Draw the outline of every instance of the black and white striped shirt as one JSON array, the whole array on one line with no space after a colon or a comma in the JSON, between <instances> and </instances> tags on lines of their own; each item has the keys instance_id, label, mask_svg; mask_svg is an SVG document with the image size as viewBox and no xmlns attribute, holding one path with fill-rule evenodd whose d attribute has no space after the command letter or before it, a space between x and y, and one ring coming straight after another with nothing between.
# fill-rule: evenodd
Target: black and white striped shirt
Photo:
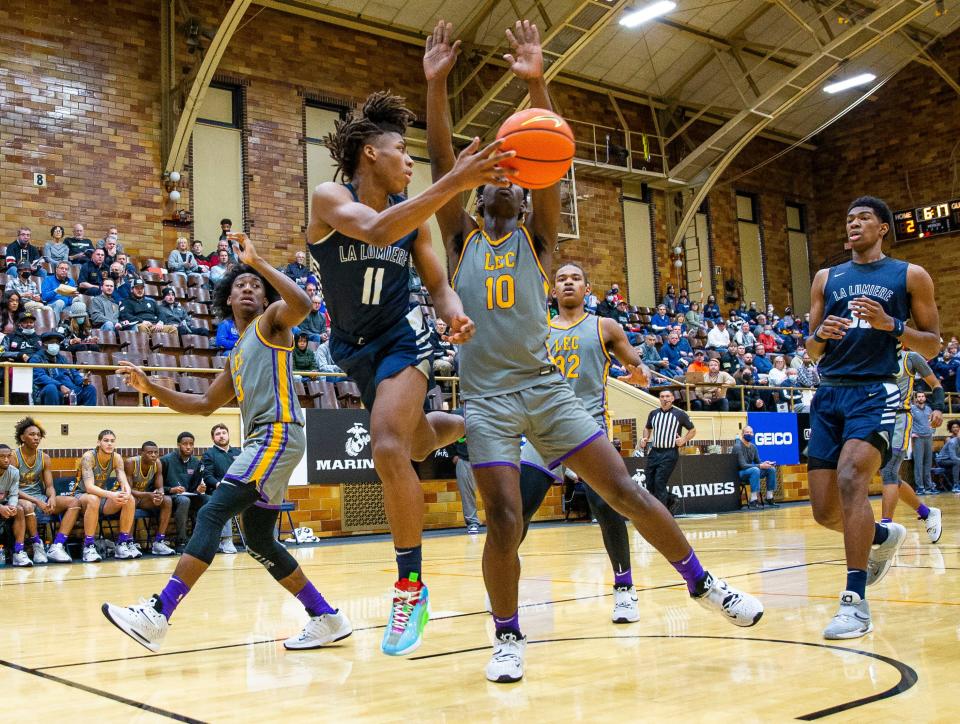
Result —
<instances>
[{"instance_id":1,"label":"black and white striped shirt","mask_svg":"<svg viewBox=\"0 0 960 724\"><path fill-rule=\"evenodd\" d=\"M659 408L650 412L645 428L653 431L651 437L651 443L654 448L665 448L672 449L676 447L675 440L679 436L681 427L687 430L692 430L694 426L686 412L676 407L672 407L666 411Z\"/></svg>"}]
</instances>

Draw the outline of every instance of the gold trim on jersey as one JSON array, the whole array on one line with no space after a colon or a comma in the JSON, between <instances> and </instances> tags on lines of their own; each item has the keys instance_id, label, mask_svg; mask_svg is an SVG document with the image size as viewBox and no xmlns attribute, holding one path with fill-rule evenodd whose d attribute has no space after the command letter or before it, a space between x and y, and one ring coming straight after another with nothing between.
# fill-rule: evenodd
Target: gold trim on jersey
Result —
<instances>
[{"instance_id":1,"label":"gold trim on jersey","mask_svg":"<svg viewBox=\"0 0 960 724\"><path fill-rule=\"evenodd\" d=\"M592 316L596 316L585 312L578 320L567 327L563 327L559 325L553 322L560 317L555 317L549 321L549 326L555 329L562 331L568 331L572 329L582 323L587 317Z\"/></svg>"},{"instance_id":2,"label":"gold trim on jersey","mask_svg":"<svg viewBox=\"0 0 960 724\"><path fill-rule=\"evenodd\" d=\"M460 255L451 277L451 287L456 289L456 282L465 254L472 239L475 243L479 243L480 229L476 228L468 234L465 240L464 240Z\"/></svg>"},{"instance_id":3,"label":"gold trim on jersey","mask_svg":"<svg viewBox=\"0 0 960 724\"><path fill-rule=\"evenodd\" d=\"M609 407L607 403L606 389L611 363L611 357L603 334L602 325L602 318L598 316L596 320L599 339L606 360L604 365L602 382L603 396L603 415L608 439L612 439L612 420L609 411Z\"/></svg>"},{"instance_id":4,"label":"gold trim on jersey","mask_svg":"<svg viewBox=\"0 0 960 724\"><path fill-rule=\"evenodd\" d=\"M288 346L277 345L268 341L259 329L259 322L262 317L262 314L256 317L251 323L254 327L256 335L260 342L271 349L282 350L288 352L292 352L294 349L294 345ZM247 333L245 329L243 333ZM237 343L239 345L239 338Z\"/></svg>"},{"instance_id":5,"label":"gold trim on jersey","mask_svg":"<svg viewBox=\"0 0 960 724\"><path fill-rule=\"evenodd\" d=\"M536 263L544 281L544 286L547 297L549 294L548 277L542 266L531 235L524 225L521 224L518 228L520 229L527 241Z\"/></svg>"}]
</instances>

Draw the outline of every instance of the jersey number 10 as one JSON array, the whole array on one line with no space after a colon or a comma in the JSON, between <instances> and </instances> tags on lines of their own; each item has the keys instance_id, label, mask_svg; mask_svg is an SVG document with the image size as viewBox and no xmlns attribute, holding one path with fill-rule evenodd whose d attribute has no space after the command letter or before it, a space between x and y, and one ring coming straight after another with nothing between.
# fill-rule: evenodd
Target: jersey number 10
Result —
<instances>
[{"instance_id":1,"label":"jersey number 10","mask_svg":"<svg viewBox=\"0 0 960 724\"><path fill-rule=\"evenodd\" d=\"M378 305L380 304L385 268L380 268L368 267L365 271L361 303L365 305Z\"/></svg>"},{"instance_id":2,"label":"jersey number 10","mask_svg":"<svg viewBox=\"0 0 960 724\"><path fill-rule=\"evenodd\" d=\"M491 310L496 308L507 309L514 307L515 296L514 278L509 274L496 277L496 279L489 277L485 278L486 294L486 309Z\"/></svg>"}]
</instances>

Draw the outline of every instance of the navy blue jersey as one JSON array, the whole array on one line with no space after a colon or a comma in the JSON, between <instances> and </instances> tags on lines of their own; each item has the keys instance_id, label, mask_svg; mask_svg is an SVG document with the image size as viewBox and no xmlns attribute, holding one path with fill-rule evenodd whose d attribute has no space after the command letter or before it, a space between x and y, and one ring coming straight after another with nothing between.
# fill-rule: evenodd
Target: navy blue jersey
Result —
<instances>
[{"instance_id":1,"label":"navy blue jersey","mask_svg":"<svg viewBox=\"0 0 960 724\"><path fill-rule=\"evenodd\" d=\"M860 264L849 261L831 268L824 290L824 318L831 315L854 320L841 340L828 340L825 353L819 363L820 374L825 377L864 380L895 377L899 373L900 361L900 345L898 340L888 332L873 329L867 321L854 318L848 306L855 298L863 296L879 302L886 312L896 319L906 321L910 316L910 298L907 288L907 262L887 257L875 262Z\"/></svg>"},{"instance_id":2,"label":"navy blue jersey","mask_svg":"<svg viewBox=\"0 0 960 724\"><path fill-rule=\"evenodd\" d=\"M417 236L416 230L388 246L380 247L360 241L334 230L323 239L309 246L312 255L319 267L324 297L330 317L332 335L351 344L359 344L376 337L393 326L407 314L410 306L409 284L412 249ZM405 200L404 195L390 195L390 206ZM345 184L355 199L359 201L352 184Z\"/></svg>"}]
</instances>

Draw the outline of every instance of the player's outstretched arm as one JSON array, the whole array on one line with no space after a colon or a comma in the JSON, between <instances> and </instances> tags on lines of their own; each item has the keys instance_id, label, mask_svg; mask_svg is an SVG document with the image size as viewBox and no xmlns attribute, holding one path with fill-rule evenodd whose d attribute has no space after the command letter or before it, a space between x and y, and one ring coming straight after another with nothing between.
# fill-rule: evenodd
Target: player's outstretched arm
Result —
<instances>
[{"instance_id":1,"label":"player's outstretched arm","mask_svg":"<svg viewBox=\"0 0 960 724\"><path fill-rule=\"evenodd\" d=\"M513 29L507 29L506 33L512 52L504 55L504 59L509 63L512 72L527 83L531 106L535 108L553 109L543 71L543 58L539 30L535 24L525 20L516 22ZM542 264L546 269L550 269L550 259L557 241L560 222L561 204L560 186L559 182L545 189L531 191L532 211L528 218L528 226L534 234L542 240L544 248L538 250Z\"/></svg>"},{"instance_id":2,"label":"player's outstretched arm","mask_svg":"<svg viewBox=\"0 0 960 724\"><path fill-rule=\"evenodd\" d=\"M453 24L440 20L427 40L423 61L423 68L427 83L427 144L431 165L432 179L435 183L451 171L456 160L452 139L452 123L448 100L447 77L455 64L459 52L460 40L451 41ZM445 247L451 257L455 257L458 250L453 248L453 240L459 233L464 236L477 225L463 207L460 193L445 203L436 213Z\"/></svg>"},{"instance_id":3,"label":"player's outstretched arm","mask_svg":"<svg viewBox=\"0 0 960 724\"><path fill-rule=\"evenodd\" d=\"M622 327L613 319L605 317L600 319L601 330L607 351L614 355L627 369L630 374L619 379L625 382L643 387L648 387L651 377L649 368L642 362L639 352L630 343Z\"/></svg>"},{"instance_id":4,"label":"player's outstretched arm","mask_svg":"<svg viewBox=\"0 0 960 724\"><path fill-rule=\"evenodd\" d=\"M348 189L339 183L327 182L319 185L313 192L307 235L308 244L319 243L333 228L352 238L381 247L388 246L418 228L450 200L463 191L488 183L507 185L512 172L499 166L502 161L513 156L514 152L499 152L500 141L496 141L481 149L479 138L475 138L472 143L459 154L450 172L418 195L380 211L355 201Z\"/></svg>"},{"instance_id":5,"label":"player's outstretched arm","mask_svg":"<svg viewBox=\"0 0 960 724\"><path fill-rule=\"evenodd\" d=\"M446 339L455 344L461 344L469 340L474 334L474 323L465 315L461 300L449 284L445 271L432 246L429 227L424 225L419 232L413 248L413 259L421 279L431 296L437 315L448 324Z\"/></svg>"},{"instance_id":6,"label":"player's outstretched arm","mask_svg":"<svg viewBox=\"0 0 960 724\"><path fill-rule=\"evenodd\" d=\"M312 306L310 298L293 280L272 266L258 254L252 241L243 232L232 232L227 236L233 245L234 252L240 262L255 269L280 295L280 300L271 304L263 314L260 330L271 342L286 346L290 344L290 330L301 323L310 311Z\"/></svg>"},{"instance_id":7,"label":"player's outstretched arm","mask_svg":"<svg viewBox=\"0 0 960 724\"><path fill-rule=\"evenodd\" d=\"M165 406L182 413L189 414L208 415L229 403L235 396L232 379L227 368L220 372L203 395L181 393L153 383L141 368L126 361L120 361L117 372L123 376L128 384L136 389L157 399Z\"/></svg>"}]
</instances>

